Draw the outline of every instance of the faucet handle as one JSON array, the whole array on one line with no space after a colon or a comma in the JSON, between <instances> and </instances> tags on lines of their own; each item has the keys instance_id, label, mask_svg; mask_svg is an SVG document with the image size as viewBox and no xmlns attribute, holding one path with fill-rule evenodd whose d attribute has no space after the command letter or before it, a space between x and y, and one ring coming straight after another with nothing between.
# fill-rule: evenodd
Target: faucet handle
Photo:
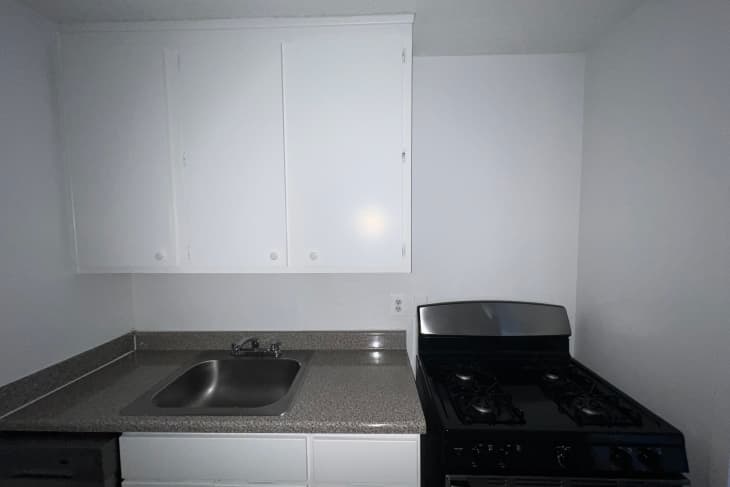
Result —
<instances>
[{"instance_id":1,"label":"faucet handle","mask_svg":"<svg viewBox=\"0 0 730 487\"><path fill-rule=\"evenodd\" d=\"M276 342L272 342L269 346L269 352L271 352L277 359L281 354L281 342L277 341Z\"/></svg>"}]
</instances>

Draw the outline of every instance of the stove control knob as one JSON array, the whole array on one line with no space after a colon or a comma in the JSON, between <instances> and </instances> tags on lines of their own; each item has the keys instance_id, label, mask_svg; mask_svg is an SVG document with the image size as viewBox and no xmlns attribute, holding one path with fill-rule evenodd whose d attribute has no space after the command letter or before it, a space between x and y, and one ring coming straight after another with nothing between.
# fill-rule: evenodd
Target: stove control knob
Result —
<instances>
[{"instance_id":1,"label":"stove control knob","mask_svg":"<svg viewBox=\"0 0 730 487\"><path fill-rule=\"evenodd\" d=\"M630 452L623 448L618 447L614 447L611 451L610 456L610 461L617 469L622 470L629 470L632 466L633 460L632 456Z\"/></svg>"},{"instance_id":2,"label":"stove control knob","mask_svg":"<svg viewBox=\"0 0 730 487\"><path fill-rule=\"evenodd\" d=\"M556 458L558 464L561 468L566 469L570 468L572 452L572 447L564 445L560 445L555 448Z\"/></svg>"},{"instance_id":3,"label":"stove control knob","mask_svg":"<svg viewBox=\"0 0 730 487\"><path fill-rule=\"evenodd\" d=\"M661 468L661 453L657 449L651 448L640 448L637 455L639 462L649 469L654 470Z\"/></svg>"},{"instance_id":4,"label":"stove control knob","mask_svg":"<svg viewBox=\"0 0 730 487\"><path fill-rule=\"evenodd\" d=\"M507 461L508 453L505 448L499 448L493 452L492 456L495 467L501 469L505 469L507 466Z\"/></svg>"},{"instance_id":5,"label":"stove control knob","mask_svg":"<svg viewBox=\"0 0 730 487\"><path fill-rule=\"evenodd\" d=\"M484 444L477 444L471 448L471 465L472 469L478 469L482 463L482 457L484 452L483 450Z\"/></svg>"}]
</instances>

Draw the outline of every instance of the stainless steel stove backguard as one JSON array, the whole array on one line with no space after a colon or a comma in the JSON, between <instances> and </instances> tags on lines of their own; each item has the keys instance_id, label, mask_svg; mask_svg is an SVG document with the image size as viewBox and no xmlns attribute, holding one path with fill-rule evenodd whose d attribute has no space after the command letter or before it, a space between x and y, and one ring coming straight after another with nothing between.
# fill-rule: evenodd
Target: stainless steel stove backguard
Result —
<instances>
[{"instance_id":1,"label":"stainless steel stove backguard","mask_svg":"<svg viewBox=\"0 0 730 487\"><path fill-rule=\"evenodd\" d=\"M473 302L464 302L444 303L420 306L418 311L419 316L420 334L425 335L479 336L571 336L571 328L566 310L563 306L545 304L502 301L475 301Z\"/></svg>"}]
</instances>

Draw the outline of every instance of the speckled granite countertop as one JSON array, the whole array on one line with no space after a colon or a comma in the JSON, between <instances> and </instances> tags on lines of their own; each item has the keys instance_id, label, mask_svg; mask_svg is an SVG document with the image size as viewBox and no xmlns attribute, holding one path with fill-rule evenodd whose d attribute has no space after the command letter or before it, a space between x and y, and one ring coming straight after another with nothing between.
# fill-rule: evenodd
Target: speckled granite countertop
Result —
<instances>
[{"instance_id":1,"label":"speckled granite countertop","mask_svg":"<svg viewBox=\"0 0 730 487\"><path fill-rule=\"evenodd\" d=\"M306 375L289 411L284 416L125 416L120 413L122 409L196 357L201 351L152 351L138 350L102 369L0 420L0 431L131 432L292 433L405 433L416 434L425 432L425 422L406 352L401 350L367 351L352 350L334 351L313 351L305 371Z\"/></svg>"}]
</instances>

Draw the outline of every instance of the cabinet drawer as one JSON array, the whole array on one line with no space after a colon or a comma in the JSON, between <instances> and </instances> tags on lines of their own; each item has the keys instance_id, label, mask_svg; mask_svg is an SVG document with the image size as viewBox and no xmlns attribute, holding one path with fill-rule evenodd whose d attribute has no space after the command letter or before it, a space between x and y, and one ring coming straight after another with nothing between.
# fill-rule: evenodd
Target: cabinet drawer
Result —
<instances>
[{"instance_id":1,"label":"cabinet drawer","mask_svg":"<svg viewBox=\"0 0 730 487\"><path fill-rule=\"evenodd\" d=\"M419 463L418 442L417 437L412 439L371 439L351 438L347 439L327 438L314 438L312 442L313 454L313 479L315 484L320 485L328 484L393 485L417 487Z\"/></svg>"},{"instance_id":2,"label":"cabinet drawer","mask_svg":"<svg viewBox=\"0 0 730 487\"><path fill-rule=\"evenodd\" d=\"M163 481L233 481L279 483L305 483L307 479L306 441L304 437L275 438L220 435L123 435L120 439L120 449L122 468L122 476L125 480L138 481L158 480Z\"/></svg>"}]
</instances>

